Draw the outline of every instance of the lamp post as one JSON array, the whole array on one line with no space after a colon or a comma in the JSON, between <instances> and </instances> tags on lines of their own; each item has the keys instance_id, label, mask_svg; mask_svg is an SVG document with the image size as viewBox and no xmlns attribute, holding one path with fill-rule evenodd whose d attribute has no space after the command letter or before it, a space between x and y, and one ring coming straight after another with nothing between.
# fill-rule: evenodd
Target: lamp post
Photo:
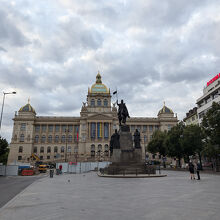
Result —
<instances>
[{"instance_id":1,"label":"lamp post","mask_svg":"<svg viewBox=\"0 0 220 220\"><path fill-rule=\"evenodd\" d=\"M66 144L65 157L65 162L67 162L67 145L68 137L69 129L65 129L66 137Z\"/></svg>"},{"instance_id":2,"label":"lamp post","mask_svg":"<svg viewBox=\"0 0 220 220\"><path fill-rule=\"evenodd\" d=\"M5 99L5 95L10 94L16 94L16 92L14 91L12 92L3 92L3 99L1 112L0 125L0 132L1 130L2 118L3 114L4 104Z\"/></svg>"}]
</instances>

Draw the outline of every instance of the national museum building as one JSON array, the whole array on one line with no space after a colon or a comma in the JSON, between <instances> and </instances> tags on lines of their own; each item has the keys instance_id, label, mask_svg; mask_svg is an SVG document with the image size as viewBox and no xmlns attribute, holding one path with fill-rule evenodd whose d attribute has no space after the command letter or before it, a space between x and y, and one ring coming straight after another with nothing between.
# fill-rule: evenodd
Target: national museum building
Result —
<instances>
[{"instance_id":1,"label":"national museum building","mask_svg":"<svg viewBox=\"0 0 220 220\"><path fill-rule=\"evenodd\" d=\"M111 104L111 96L110 89L102 83L100 73L96 77L96 83L88 89L87 102L82 105L79 117L68 117L38 116L35 110L29 103L22 107L20 109L13 119L14 121L12 139L10 145L10 152L8 158L8 164L19 162L33 162L37 158L44 162L55 162L66 161L70 162L81 161L110 161L110 156L109 145L111 136L115 129L119 129L116 104ZM127 120L127 125L130 125L130 130L133 134L136 128L141 132L141 144L143 155L143 160L147 154L150 159L160 159L160 155L153 155L149 154L145 151L154 131L158 129L163 130L170 130L171 127L176 125L178 121L172 110L164 105L158 113L157 117L132 117Z\"/></svg>"}]
</instances>

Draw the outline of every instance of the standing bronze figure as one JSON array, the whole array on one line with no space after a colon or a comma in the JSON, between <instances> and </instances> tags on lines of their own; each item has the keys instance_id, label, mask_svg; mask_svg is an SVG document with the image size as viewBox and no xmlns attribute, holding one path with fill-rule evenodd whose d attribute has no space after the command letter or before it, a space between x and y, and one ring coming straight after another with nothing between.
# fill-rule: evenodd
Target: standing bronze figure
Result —
<instances>
[{"instance_id":1,"label":"standing bronze figure","mask_svg":"<svg viewBox=\"0 0 220 220\"><path fill-rule=\"evenodd\" d=\"M140 133L137 128L136 130L133 136L134 136L134 142L135 148L141 148L140 143Z\"/></svg>"},{"instance_id":2,"label":"standing bronze figure","mask_svg":"<svg viewBox=\"0 0 220 220\"><path fill-rule=\"evenodd\" d=\"M124 102L123 101L122 99L120 104L119 104L117 99L117 104L119 108L118 109L118 114L119 124L121 127L121 122L124 124L126 124L126 119L127 117L130 118L127 108Z\"/></svg>"},{"instance_id":3,"label":"standing bronze figure","mask_svg":"<svg viewBox=\"0 0 220 220\"><path fill-rule=\"evenodd\" d=\"M111 136L110 145L110 155L112 155L113 151L113 149L120 149L120 141L119 143L120 136L117 132L117 129L115 129L115 133Z\"/></svg>"}]
</instances>

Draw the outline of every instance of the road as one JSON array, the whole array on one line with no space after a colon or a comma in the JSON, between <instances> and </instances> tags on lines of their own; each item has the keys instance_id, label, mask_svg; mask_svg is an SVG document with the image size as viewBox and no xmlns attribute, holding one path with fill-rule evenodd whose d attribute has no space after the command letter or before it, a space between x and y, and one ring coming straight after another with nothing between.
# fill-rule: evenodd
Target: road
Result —
<instances>
[{"instance_id":1,"label":"road","mask_svg":"<svg viewBox=\"0 0 220 220\"><path fill-rule=\"evenodd\" d=\"M0 208L3 206L25 188L36 180L42 177L41 175L39 176L12 176L4 177L0 176Z\"/></svg>"}]
</instances>

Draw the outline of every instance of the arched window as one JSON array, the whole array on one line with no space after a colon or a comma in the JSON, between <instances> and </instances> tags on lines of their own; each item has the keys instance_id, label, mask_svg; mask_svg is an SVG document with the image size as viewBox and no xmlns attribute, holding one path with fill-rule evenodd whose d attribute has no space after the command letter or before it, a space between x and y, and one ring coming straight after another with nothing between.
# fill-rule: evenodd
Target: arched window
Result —
<instances>
[{"instance_id":1,"label":"arched window","mask_svg":"<svg viewBox=\"0 0 220 220\"><path fill-rule=\"evenodd\" d=\"M20 142L24 142L24 134L21 134L20 137Z\"/></svg>"},{"instance_id":2,"label":"arched window","mask_svg":"<svg viewBox=\"0 0 220 220\"><path fill-rule=\"evenodd\" d=\"M61 148L61 153L65 153L64 152L65 149L63 145Z\"/></svg>"},{"instance_id":3,"label":"arched window","mask_svg":"<svg viewBox=\"0 0 220 220\"><path fill-rule=\"evenodd\" d=\"M35 143L38 143L39 139L39 136L37 134L35 137Z\"/></svg>"},{"instance_id":4,"label":"arched window","mask_svg":"<svg viewBox=\"0 0 220 220\"><path fill-rule=\"evenodd\" d=\"M99 144L98 146L98 150L97 155L100 156L102 151L102 145Z\"/></svg>"},{"instance_id":5,"label":"arched window","mask_svg":"<svg viewBox=\"0 0 220 220\"><path fill-rule=\"evenodd\" d=\"M101 99L98 99L97 101L97 105L100 106L101 106Z\"/></svg>"},{"instance_id":6,"label":"arched window","mask_svg":"<svg viewBox=\"0 0 220 220\"><path fill-rule=\"evenodd\" d=\"M91 146L91 156L94 157L95 155L95 145L93 143Z\"/></svg>"},{"instance_id":7,"label":"arched window","mask_svg":"<svg viewBox=\"0 0 220 220\"><path fill-rule=\"evenodd\" d=\"M71 146L68 146L67 151L69 153L71 153Z\"/></svg>"},{"instance_id":8,"label":"arched window","mask_svg":"<svg viewBox=\"0 0 220 220\"><path fill-rule=\"evenodd\" d=\"M62 143L65 143L65 135L62 135L61 140Z\"/></svg>"},{"instance_id":9,"label":"arched window","mask_svg":"<svg viewBox=\"0 0 220 220\"><path fill-rule=\"evenodd\" d=\"M105 156L108 156L109 154L109 148L107 144L105 144Z\"/></svg>"},{"instance_id":10,"label":"arched window","mask_svg":"<svg viewBox=\"0 0 220 220\"><path fill-rule=\"evenodd\" d=\"M51 147L47 147L47 153L51 153Z\"/></svg>"},{"instance_id":11,"label":"arched window","mask_svg":"<svg viewBox=\"0 0 220 220\"><path fill-rule=\"evenodd\" d=\"M19 151L17 152L22 153L23 151L23 146L19 146Z\"/></svg>"},{"instance_id":12,"label":"arched window","mask_svg":"<svg viewBox=\"0 0 220 220\"><path fill-rule=\"evenodd\" d=\"M32 152L37 153L37 147L34 147L34 151Z\"/></svg>"},{"instance_id":13,"label":"arched window","mask_svg":"<svg viewBox=\"0 0 220 220\"><path fill-rule=\"evenodd\" d=\"M48 138L48 143L52 143L52 135L49 135Z\"/></svg>"},{"instance_id":14,"label":"arched window","mask_svg":"<svg viewBox=\"0 0 220 220\"><path fill-rule=\"evenodd\" d=\"M57 134L55 137L55 143L58 143L59 141L59 136Z\"/></svg>"},{"instance_id":15,"label":"arched window","mask_svg":"<svg viewBox=\"0 0 220 220\"><path fill-rule=\"evenodd\" d=\"M41 147L40 149L40 153L44 153L44 147Z\"/></svg>"},{"instance_id":16,"label":"arched window","mask_svg":"<svg viewBox=\"0 0 220 220\"><path fill-rule=\"evenodd\" d=\"M106 99L104 99L104 106L108 106L108 100Z\"/></svg>"},{"instance_id":17,"label":"arched window","mask_svg":"<svg viewBox=\"0 0 220 220\"><path fill-rule=\"evenodd\" d=\"M56 145L54 148L54 153L57 153L58 151L58 147Z\"/></svg>"},{"instance_id":18,"label":"arched window","mask_svg":"<svg viewBox=\"0 0 220 220\"><path fill-rule=\"evenodd\" d=\"M72 135L69 135L68 138L68 143L72 143Z\"/></svg>"},{"instance_id":19,"label":"arched window","mask_svg":"<svg viewBox=\"0 0 220 220\"><path fill-rule=\"evenodd\" d=\"M46 136L44 134L41 138L41 142L44 143L45 143L46 139Z\"/></svg>"},{"instance_id":20,"label":"arched window","mask_svg":"<svg viewBox=\"0 0 220 220\"><path fill-rule=\"evenodd\" d=\"M93 98L91 101L91 106L94 107L95 105L95 100Z\"/></svg>"}]
</instances>

